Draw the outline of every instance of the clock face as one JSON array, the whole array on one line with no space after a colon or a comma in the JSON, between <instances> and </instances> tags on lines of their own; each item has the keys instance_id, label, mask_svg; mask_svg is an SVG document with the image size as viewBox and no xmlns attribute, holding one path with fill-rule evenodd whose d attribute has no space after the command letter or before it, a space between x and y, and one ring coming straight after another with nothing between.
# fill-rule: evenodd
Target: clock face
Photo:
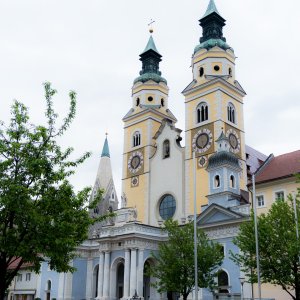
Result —
<instances>
[{"instance_id":1,"label":"clock face","mask_svg":"<svg viewBox=\"0 0 300 300\"><path fill-rule=\"evenodd\" d=\"M238 142L237 138L234 134L230 133L229 136L229 141L232 148L235 149L238 147Z\"/></svg>"},{"instance_id":2,"label":"clock face","mask_svg":"<svg viewBox=\"0 0 300 300\"><path fill-rule=\"evenodd\" d=\"M203 153L205 152L211 147L212 143L212 134L210 130L206 128L198 131L195 135L192 141L192 147L199 153Z\"/></svg>"},{"instance_id":3,"label":"clock face","mask_svg":"<svg viewBox=\"0 0 300 300\"><path fill-rule=\"evenodd\" d=\"M205 148L207 145L209 141L209 137L207 133L202 133L197 137L196 142L196 146L201 149Z\"/></svg>"},{"instance_id":4,"label":"clock face","mask_svg":"<svg viewBox=\"0 0 300 300\"><path fill-rule=\"evenodd\" d=\"M143 156L141 152L139 151L134 151L130 156L128 160L128 168L130 172L134 174L138 172L141 168L143 164Z\"/></svg>"},{"instance_id":5,"label":"clock face","mask_svg":"<svg viewBox=\"0 0 300 300\"><path fill-rule=\"evenodd\" d=\"M137 155L133 157L131 161L131 166L133 169L137 169L140 164L141 160L139 156Z\"/></svg>"},{"instance_id":6,"label":"clock face","mask_svg":"<svg viewBox=\"0 0 300 300\"><path fill-rule=\"evenodd\" d=\"M233 129L229 129L226 133L226 135L229 140L230 148L231 146L231 151L234 153L238 153L240 150L240 140L237 132Z\"/></svg>"}]
</instances>

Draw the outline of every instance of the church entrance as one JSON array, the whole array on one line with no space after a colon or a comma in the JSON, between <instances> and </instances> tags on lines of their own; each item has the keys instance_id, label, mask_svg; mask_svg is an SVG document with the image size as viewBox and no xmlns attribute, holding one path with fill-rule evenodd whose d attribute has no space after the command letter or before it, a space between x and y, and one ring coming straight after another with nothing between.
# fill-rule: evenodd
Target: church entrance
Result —
<instances>
[{"instance_id":1,"label":"church entrance","mask_svg":"<svg viewBox=\"0 0 300 300\"><path fill-rule=\"evenodd\" d=\"M151 295L153 296L156 292L155 287L154 289L151 285L151 283L154 283L154 278L149 276L149 270L154 263L155 262L151 259L149 259L145 262L144 266L143 277L143 294L144 300L149 300Z\"/></svg>"},{"instance_id":2,"label":"church entrance","mask_svg":"<svg viewBox=\"0 0 300 300\"><path fill-rule=\"evenodd\" d=\"M117 299L119 299L123 298L124 290L124 263L122 262L123 263L119 263L117 267L116 290Z\"/></svg>"}]
</instances>

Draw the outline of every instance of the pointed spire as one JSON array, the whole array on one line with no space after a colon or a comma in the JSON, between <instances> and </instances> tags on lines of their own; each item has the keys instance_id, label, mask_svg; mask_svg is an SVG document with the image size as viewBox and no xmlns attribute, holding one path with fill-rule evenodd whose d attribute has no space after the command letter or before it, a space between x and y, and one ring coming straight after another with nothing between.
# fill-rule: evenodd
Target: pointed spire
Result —
<instances>
[{"instance_id":1,"label":"pointed spire","mask_svg":"<svg viewBox=\"0 0 300 300\"><path fill-rule=\"evenodd\" d=\"M145 49L142 53L143 54L148 51L151 50L152 50L159 54L158 50L157 49L153 38L152 35L151 35L149 39Z\"/></svg>"},{"instance_id":2,"label":"pointed spire","mask_svg":"<svg viewBox=\"0 0 300 300\"><path fill-rule=\"evenodd\" d=\"M209 15L214 12L220 15L215 4L214 0L210 0L209 4L205 13L203 17L203 18Z\"/></svg>"},{"instance_id":3,"label":"pointed spire","mask_svg":"<svg viewBox=\"0 0 300 300\"><path fill-rule=\"evenodd\" d=\"M107 137L108 134L106 132L106 136L102 151L101 157L109 157L110 159L110 154L109 149Z\"/></svg>"}]
</instances>

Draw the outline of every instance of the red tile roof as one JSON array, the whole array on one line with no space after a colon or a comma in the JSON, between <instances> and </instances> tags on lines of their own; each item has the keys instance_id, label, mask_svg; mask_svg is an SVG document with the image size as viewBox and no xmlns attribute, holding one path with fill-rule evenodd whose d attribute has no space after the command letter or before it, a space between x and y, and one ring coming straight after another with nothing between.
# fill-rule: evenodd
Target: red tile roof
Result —
<instances>
[{"instance_id":1,"label":"red tile roof","mask_svg":"<svg viewBox=\"0 0 300 300\"><path fill-rule=\"evenodd\" d=\"M284 178L292 176L297 173L300 173L300 150L299 150L292 152L277 156L272 159L271 160L262 170L257 176L256 179L256 183L260 183L269 181L277 179Z\"/></svg>"},{"instance_id":2,"label":"red tile roof","mask_svg":"<svg viewBox=\"0 0 300 300\"><path fill-rule=\"evenodd\" d=\"M17 259L10 264L9 263L8 269L12 269L10 270L16 269L21 259L22 258L17 258ZM21 268L27 268L33 266L33 264L31 263L26 262L28 263L23 263L21 266Z\"/></svg>"}]
</instances>

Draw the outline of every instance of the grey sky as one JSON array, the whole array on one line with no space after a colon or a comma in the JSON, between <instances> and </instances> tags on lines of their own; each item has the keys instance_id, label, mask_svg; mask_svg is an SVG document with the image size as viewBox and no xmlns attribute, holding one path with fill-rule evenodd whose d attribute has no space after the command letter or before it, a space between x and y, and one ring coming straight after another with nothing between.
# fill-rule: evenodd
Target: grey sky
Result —
<instances>
[{"instance_id":1,"label":"grey sky","mask_svg":"<svg viewBox=\"0 0 300 300\"><path fill-rule=\"evenodd\" d=\"M61 144L75 147L76 155L90 149L94 154L79 170L72 180L77 189L94 183L105 132L109 131L109 143L116 186L120 196L123 141L123 125L121 119L130 108L132 83L141 68L138 56L144 48L149 36L147 24L151 18L156 19L154 37L157 48L164 57L160 67L170 87L169 107L178 119L177 127L184 129L184 98L180 93L192 79L190 65L192 52L198 42L201 32L198 21L206 9L209 0L154 0L150 1L134 0L25 0L0 0L0 119L7 121L12 99L17 99L23 102L29 107L33 122L42 122L44 111L42 82L49 80L60 93L55 99L55 105L62 118L68 105L67 93L71 88L78 92L78 110L76 119ZM237 78L247 92L244 109L246 134L246 143L266 154L274 153L276 155L295 150L300 149L299 126L300 105L299 60L300 34L300 2L295 0L215 0L220 13L228 21L224 33L229 45L234 48L237 59Z\"/></svg>"}]
</instances>

